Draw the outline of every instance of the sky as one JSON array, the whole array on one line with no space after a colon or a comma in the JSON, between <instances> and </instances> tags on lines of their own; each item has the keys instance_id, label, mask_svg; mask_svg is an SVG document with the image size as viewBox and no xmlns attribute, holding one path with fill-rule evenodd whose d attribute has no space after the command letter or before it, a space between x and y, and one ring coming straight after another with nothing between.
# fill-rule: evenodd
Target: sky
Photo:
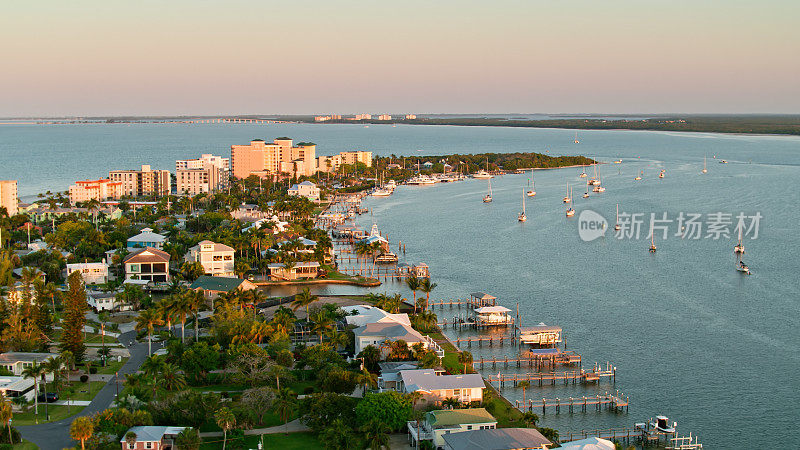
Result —
<instances>
[{"instance_id":1,"label":"sky","mask_svg":"<svg viewBox=\"0 0 800 450\"><path fill-rule=\"evenodd\" d=\"M503 0L481 1L266 1L222 0L40 1L4 3L0 26L0 117L52 116L379 113L800 113L800 2L795 0L725 1Z\"/></svg>"}]
</instances>

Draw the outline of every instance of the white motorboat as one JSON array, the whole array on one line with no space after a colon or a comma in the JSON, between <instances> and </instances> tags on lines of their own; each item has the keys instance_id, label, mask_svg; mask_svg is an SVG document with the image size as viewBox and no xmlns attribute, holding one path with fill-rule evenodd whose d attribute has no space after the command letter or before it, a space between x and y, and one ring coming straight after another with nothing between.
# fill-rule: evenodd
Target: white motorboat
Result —
<instances>
[{"instance_id":1,"label":"white motorboat","mask_svg":"<svg viewBox=\"0 0 800 450\"><path fill-rule=\"evenodd\" d=\"M659 415L654 421L651 420L650 424L651 428L659 432L664 433L675 433L675 429L676 423L670 423L668 417Z\"/></svg>"},{"instance_id":2,"label":"white motorboat","mask_svg":"<svg viewBox=\"0 0 800 450\"><path fill-rule=\"evenodd\" d=\"M623 160L619 159L615 161L614 160L614 164L620 164L623 162L621 161Z\"/></svg>"},{"instance_id":3,"label":"white motorboat","mask_svg":"<svg viewBox=\"0 0 800 450\"><path fill-rule=\"evenodd\" d=\"M494 178L492 177L494 176L490 174L488 168L488 157L486 160L486 169L484 170L480 170L472 176L475 178L482 179Z\"/></svg>"},{"instance_id":4,"label":"white motorboat","mask_svg":"<svg viewBox=\"0 0 800 450\"><path fill-rule=\"evenodd\" d=\"M379 264L389 264L398 262L399 259L397 255L392 252L385 252L375 258L375 262Z\"/></svg>"},{"instance_id":5,"label":"white motorboat","mask_svg":"<svg viewBox=\"0 0 800 450\"><path fill-rule=\"evenodd\" d=\"M721 160L720 163L722 164L726 164L729 163L725 160Z\"/></svg>"},{"instance_id":6,"label":"white motorboat","mask_svg":"<svg viewBox=\"0 0 800 450\"><path fill-rule=\"evenodd\" d=\"M392 193L393 192L387 189L375 189L377 190L373 191L372 196L379 197L387 197L391 195Z\"/></svg>"},{"instance_id":7,"label":"white motorboat","mask_svg":"<svg viewBox=\"0 0 800 450\"><path fill-rule=\"evenodd\" d=\"M413 185L428 185L435 184L436 180L427 175L421 174L416 176L409 179L407 183Z\"/></svg>"}]
</instances>

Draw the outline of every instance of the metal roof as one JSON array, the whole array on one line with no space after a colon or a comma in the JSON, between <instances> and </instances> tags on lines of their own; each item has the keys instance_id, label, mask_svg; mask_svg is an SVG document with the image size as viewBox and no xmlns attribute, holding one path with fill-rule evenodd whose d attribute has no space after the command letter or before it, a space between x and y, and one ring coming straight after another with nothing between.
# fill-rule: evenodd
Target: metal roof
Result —
<instances>
[{"instance_id":1,"label":"metal roof","mask_svg":"<svg viewBox=\"0 0 800 450\"><path fill-rule=\"evenodd\" d=\"M467 431L456 433L445 434L443 437L448 447L453 449L464 450L498 450L521 449L538 449L551 444L538 430L529 428L500 428L498 429L490 429Z\"/></svg>"},{"instance_id":2,"label":"metal roof","mask_svg":"<svg viewBox=\"0 0 800 450\"><path fill-rule=\"evenodd\" d=\"M484 408L466 408L468 409L450 410L441 410L429 411L426 415L426 421L434 428L443 428L452 427L453 425L487 423L495 423L498 421Z\"/></svg>"},{"instance_id":3,"label":"metal roof","mask_svg":"<svg viewBox=\"0 0 800 450\"><path fill-rule=\"evenodd\" d=\"M477 298L481 300L494 300L497 298L493 296L484 292L474 292L476 293L471 293L470 296L473 297Z\"/></svg>"},{"instance_id":4,"label":"metal roof","mask_svg":"<svg viewBox=\"0 0 800 450\"><path fill-rule=\"evenodd\" d=\"M206 276L205 275L199 277L188 287L193 290L198 289L223 292L230 292L241 287L251 287L246 284L252 284L249 281L235 277L226 277Z\"/></svg>"},{"instance_id":5,"label":"metal roof","mask_svg":"<svg viewBox=\"0 0 800 450\"><path fill-rule=\"evenodd\" d=\"M401 378L407 392L411 392L421 390L427 392L438 390L484 388L485 384L480 374L442 375L437 375L433 369L417 369L415 370L404 370L399 372Z\"/></svg>"},{"instance_id":6,"label":"metal roof","mask_svg":"<svg viewBox=\"0 0 800 450\"><path fill-rule=\"evenodd\" d=\"M481 307L474 310L477 313L481 314L500 313L506 313L511 311L510 309L502 306L488 306L484 307Z\"/></svg>"}]
</instances>

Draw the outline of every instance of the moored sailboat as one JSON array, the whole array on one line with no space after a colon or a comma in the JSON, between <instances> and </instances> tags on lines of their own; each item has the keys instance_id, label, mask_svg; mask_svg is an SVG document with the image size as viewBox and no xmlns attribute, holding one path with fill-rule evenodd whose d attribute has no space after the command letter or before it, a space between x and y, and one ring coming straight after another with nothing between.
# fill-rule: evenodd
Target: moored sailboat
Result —
<instances>
[{"instance_id":1,"label":"moored sailboat","mask_svg":"<svg viewBox=\"0 0 800 450\"><path fill-rule=\"evenodd\" d=\"M492 202L492 194L491 183L491 179L489 179L488 182L488 194L483 198L483 202L486 203Z\"/></svg>"},{"instance_id":2,"label":"moored sailboat","mask_svg":"<svg viewBox=\"0 0 800 450\"><path fill-rule=\"evenodd\" d=\"M518 216L518 221L523 222L527 220L526 212L526 208L524 191L523 190L522 201L522 211Z\"/></svg>"},{"instance_id":3,"label":"moored sailboat","mask_svg":"<svg viewBox=\"0 0 800 450\"><path fill-rule=\"evenodd\" d=\"M617 202L616 209L616 215L615 228L614 226L615 231L619 231L621 228L621 226L619 222L619 207Z\"/></svg>"}]
</instances>

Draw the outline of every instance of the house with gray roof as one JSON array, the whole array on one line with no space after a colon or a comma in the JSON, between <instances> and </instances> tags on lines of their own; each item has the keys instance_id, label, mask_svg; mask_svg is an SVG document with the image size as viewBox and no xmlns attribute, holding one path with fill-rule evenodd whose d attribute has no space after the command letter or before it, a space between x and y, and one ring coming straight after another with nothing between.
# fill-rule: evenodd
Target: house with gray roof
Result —
<instances>
[{"instance_id":1,"label":"house with gray roof","mask_svg":"<svg viewBox=\"0 0 800 450\"><path fill-rule=\"evenodd\" d=\"M4 368L10 371L13 375L18 376L22 375L23 370L33 365L34 363L41 364L51 358L57 358L61 355L54 353L17 352L8 352L0 354L0 367ZM47 381L52 381L53 377L53 374L49 374L45 377Z\"/></svg>"},{"instance_id":2,"label":"house with gray roof","mask_svg":"<svg viewBox=\"0 0 800 450\"><path fill-rule=\"evenodd\" d=\"M427 412L423 421L408 421L407 424L410 436L415 447L419 447L420 441L431 441L436 449L444 446L444 435L475 430L493 429L497 427L497 420L484 408L465 408L467 409L437 410Z\"/></svg>"},{"instance_id":3,"label":"house with gray roof","mask_svg":"<svg viewBox=\"0 0 800 450\"><path fill-rule=\"evenodd\" d=\"M442 375L431 369L416 369L414 370L403 370L399 372L398 391L405 393L422 392L422 397L420 402L423 406L427 403L437 404L448 398L454 398L463 403L479 402L483 400L484 380L480 374L468 374Z\"/></svg>"},{"instance_id":4,"label":"house with gray roof","mask_svg":"<svg viewBox=\"0 0 800 450\"><path fill-rule=\"evenodd\" d=\"M120 440L122 450L180 450L174 446L177 437L186 427L160 426L137 426L129 429ZM131 432L135 434L136 438L135 442L129 444L124 437Z\"/></svg>"},{"instance_id":5,"label":"house with gray roof","mask_svg":"<svg viewBox=\"0 0 800 450\"><path fill-rule=\"evenodd\" d=\"M131 237L127 240L127 247L128 251L132 251L135 249L149 247L155 248L159 250L163 250L163 246L167 239L165 236L153 232L153 229L149 228L143 228L139 234Z\"/></svg>"},{"instance_id":6,"label":"house with gray roof","mask_svg":"<svg viewBox=\"0 0 800 450\"><path fill-rule=\"evenodd\" d=\"M530 428L498 428L494 429L486 429L447 434L443 436L445 450L515 450L546 449L553 444L537 430Z\"/></svg>"},{"instance_id":7,"label":"house with gray roof","mask_svg":"<svg viewBox=\"0 0 800 450\"><path fill-rule=\"evenodd\" d=\"M206 299L213 300L223 293L229 293L237 290L248 291L258 288L255 284L247 280L235 277L220 277L204 275L196 279L189 287L189 289L202 291Z\"/></svg>"}]
</instances>

